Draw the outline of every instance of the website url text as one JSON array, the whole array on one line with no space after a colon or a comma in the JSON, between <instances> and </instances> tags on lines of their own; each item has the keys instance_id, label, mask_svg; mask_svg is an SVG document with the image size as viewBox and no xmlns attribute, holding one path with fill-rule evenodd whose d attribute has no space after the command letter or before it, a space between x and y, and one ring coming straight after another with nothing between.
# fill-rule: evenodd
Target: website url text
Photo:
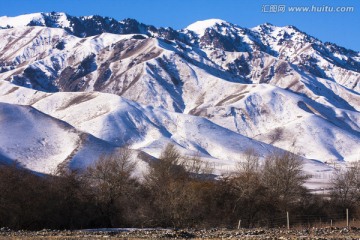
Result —
<instances>
[{"instance_id":1,"label":"website url text","mask_svg":"<svg viewBox=\"0 0 360 240\"><path fill-rule=\"evenodd\" d=\"M267 5L262 5L261 11L265 13L273 13L298 12L321 13L341 13L354 12L355 10L356 9L352 6L330 6L326 5L318 6L313 5L311 6L288 6L280 4L271 4Z\"/></svg>"}]
</instances>

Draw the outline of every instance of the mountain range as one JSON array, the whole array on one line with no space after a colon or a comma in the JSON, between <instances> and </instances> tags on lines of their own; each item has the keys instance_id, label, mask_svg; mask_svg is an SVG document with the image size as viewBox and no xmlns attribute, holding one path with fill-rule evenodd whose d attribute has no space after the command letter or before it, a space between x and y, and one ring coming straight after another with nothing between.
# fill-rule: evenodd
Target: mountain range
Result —
<instances>
[{"instance_id":1,"label":"mountain range","mask_svg":"<svg viewBox=\"0 0 360 240\"><path fill-rule=\"evenodd\" d=\"M249 149L254 149L262 158L275 151L291 151L303 158L306 171L313 175L313 181L327 181L335 163L342 164L360 159L360 53L313 37L292 26L279 27L267 23L251 28L246 28L218 19L212 19L196 22L183 29L159 28L141 23L133 19L118 21L112 18L97 16L76 17L61 13L51 12L0 18L0 155L5 162L18 161L31 170L50 174L62 163L74 168L83 168L94 162L102 153L115 151L120 147L127 146L144 159L158 156L166 144L172 143L186 156L197 154L214 165L216 173L231 171ZM140 168L146 168L146 162L139 162Z\"/></svg>"}]
</instances>

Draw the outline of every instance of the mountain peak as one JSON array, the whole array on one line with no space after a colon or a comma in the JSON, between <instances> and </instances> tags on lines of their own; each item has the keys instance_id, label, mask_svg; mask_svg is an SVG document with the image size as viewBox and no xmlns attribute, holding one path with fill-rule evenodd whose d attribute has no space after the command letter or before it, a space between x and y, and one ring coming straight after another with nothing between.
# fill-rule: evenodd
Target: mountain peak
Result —
<instances>
[{"instance_id":1,"label":"mountain peak","mask_svg":"<svg viewBox=\"0 0 360 240\"><path fill-rule=\"evenodd\" d=\"M202 35L206 29L212 27L216 25L226 24L227 22L223 20L219 19L206 19L208 20L197 21L194 23L189 25L186 29L192 31L197 34L200 35Z\"/></svg>"},{"instance_id":2,"label":"mountain peak","mask_svg":"<svg viewBox=\"0 0 360 240\"><path fill-rule=\"evenodd\" d=\"M66 13L62 12L54 12L46 13L41 12L37 13L34 13L11 17L6 16L0 17L0 27L6 28L9 27L33 26L40 26L57 27L61 26L62 27L69 27L69 23L68 16Z\"/></svg>"},{"instance_id":3,"label":"mountain peak","mask_svg":"<svg viewBox=\"0 0 360 240\"><path fill-rule=\"evenodd\" d=\"M0 27L9 27L7 26L13 27L17 27L26 26L29 22L34 21L38 21L42 22L44 21L42 13L32 13L30 14L26 14L18 16L11 17L7 16L4 16L0 17Z\"/></svg>"}]
</instances>

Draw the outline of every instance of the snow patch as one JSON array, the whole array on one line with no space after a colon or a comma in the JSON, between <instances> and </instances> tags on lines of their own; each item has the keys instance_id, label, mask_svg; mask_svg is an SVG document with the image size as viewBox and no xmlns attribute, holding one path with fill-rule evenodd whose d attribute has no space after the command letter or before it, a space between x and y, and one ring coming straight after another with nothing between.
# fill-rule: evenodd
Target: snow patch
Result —
<instances>
[{"instance_id":1,"label":"snow patch","mask_svg":"<svg viewBox=\"0 0 360 240\"><path fill-rule=\"evenodd\" d=\"M206 20L198 21L192 24L185 28L188 30L192 31L198 35L203 35L206 29L212 27L216 25L220 25L228 22L225 21L220 19L210 19Z\"/></svg>"}]
</instances>

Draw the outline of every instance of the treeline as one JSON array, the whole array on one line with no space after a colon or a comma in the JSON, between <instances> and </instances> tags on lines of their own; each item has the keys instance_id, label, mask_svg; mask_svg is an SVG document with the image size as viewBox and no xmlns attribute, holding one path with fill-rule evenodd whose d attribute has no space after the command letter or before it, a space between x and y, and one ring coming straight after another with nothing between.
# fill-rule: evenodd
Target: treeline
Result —
<instances>
[{"instance_id":1,"label":"treeline","mask_svg":"<svg viewBox=\"0 0 360 240\"><path fill-rule=\"evenodd\" d=\"M71 171L60 168L56 175L36 175L16 165L0 165L0 227L8 227L12 229L26 229L33 230L46 228L55 229L70 229L116 227L236 227L240 218L242 227L253 227L257 226L272 227L277 226L287 211L294 215L321 216L325 219L335 214L344 214L344 209L349 208L355 215L360 198L360 168L356 165L344 171L339 171L334 180L334 188L330 195L311 194L303 185L308 178L302 171L302 162L297 156L290 153L277 153L265 159L264 164L259 165L259 159L253 151L249 151L239 163L235 172L226 176L220 176L215 179L211 168L197 157L189 159L181 155L173 146L168 145L158 160L151 161L148 173L141 179L135 177L134 173L136 165L129 150L123 149L114 155L101 157L96 164L83 171Z\"/></svg>"}]
</instances>

